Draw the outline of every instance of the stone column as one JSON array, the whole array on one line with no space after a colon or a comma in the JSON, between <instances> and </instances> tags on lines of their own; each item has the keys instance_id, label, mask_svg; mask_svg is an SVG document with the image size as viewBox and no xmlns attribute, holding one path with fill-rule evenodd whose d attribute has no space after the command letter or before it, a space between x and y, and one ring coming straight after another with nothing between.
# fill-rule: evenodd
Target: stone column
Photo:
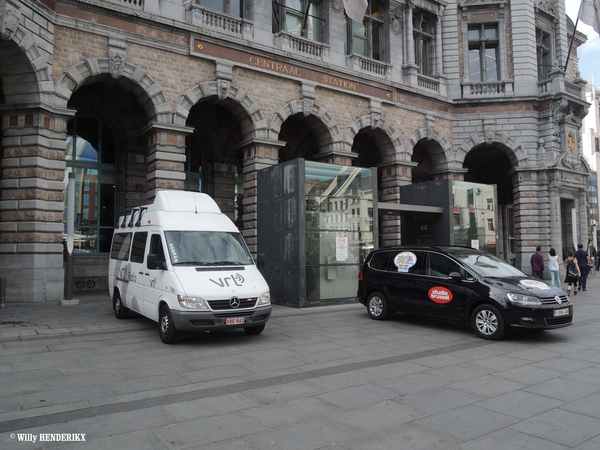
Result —
<instances>
[{"instance_id":1,"label":"stone column","mask_svg":"<svg viewBox=\"0 0 600 450\"><path fill-rule=\"evenodd\" d=\"M243 221L244 223L242 232L245 240L253 256L257 257L257 217L258 199L257 195L258 187L258 171L271 166L278 164L278 150L285 146L285 142L274 141L266 139L252 138L241 143L238 148L243 149L244 157L243 155L244 197L243 202L244 208Z\"/></svg>"},{"instance_id":2,"label":"stone column","mask_svg":"<svg viewBox=\"0 0 600 450\"><path fill-rule=\"evenodd\" d=\"M515 171L512 173L513 181L514 208L516 250L516 266L527 273L531 273L530 257L535 251L536 245L541 245L546 253L549 248L550 242L550 208L548 194L548 185L544 172L528 171Z\"/></svg>"},{"instance_id":3,"label":"stone column","mask_svg":"<svg viewBox=\"0 0 600 450\"><path fill-rule=\"evenodd\" d=\"M555 171L549 174L550 181L549 184L549 210L550 232L550 239L549 246L555 248L559 257L559 259L562 258L562 231L561 204L559 190L559 180L556 176Z\"/></svg>"},{"instance_id":4,"label":"stone column","mask_svg":"<svg viewBox=\"0 0 600 450\"><path fill-rule=\"evenodd\" d=\"M37 108L20 108L16 107L2 116L3 137L2 146L3 150L0 213L0 273L7 279L6 292L6 302L32 302L56 301L64 299L63 236L65 157L67 120L74 115L74 111Z\"/></svg>"},{"instance_id":5,"label":"stone column","mask_svg":"<svg viewBox=\"0 0 600 450\"><path fill-rule=\"evenodd\" d=\"M148 171L146 176L147 186L146 196L147 200L153 200L159 190L183 190L185 179L185 141L187 136L193 133L193 129L180 126L155 123L150 123L142 131L147 147L146 162L148 166Z\"/></svg>"},{"instance_id":6,"label":"stone column","mask_svg":"<svg viewBox=\"0 0 600 450\"><path fill-rule=\"evenodd\" d=\"M382 193L380 202L401 203L400 192L400 187L406 185L411 184L412 176L412 170L418 163L401 163L395 162L378 168L380 175L380 184L379 188ZM401 218L397 215L384 215L379 218L380 224L380 239L382 248L401 244Z\"/></svg>"}]
</instances>

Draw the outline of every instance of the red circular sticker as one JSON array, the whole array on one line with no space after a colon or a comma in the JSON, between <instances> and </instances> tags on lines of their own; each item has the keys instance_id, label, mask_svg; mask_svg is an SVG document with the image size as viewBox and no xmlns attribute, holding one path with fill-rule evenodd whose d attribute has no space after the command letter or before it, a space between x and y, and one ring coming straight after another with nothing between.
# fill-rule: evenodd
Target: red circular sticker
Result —
<instances>
[{"instance_id":1,"label":"red circular sticker","mask_svg":"<svg viewBox=\"0 0 600 450\"><path fill-rule=\"evenodd\" d=\"M431 300L437 303L442 304L448 303L452 300L453 296L451 291L443 287L433 287L428 291L428 295Z\"/></svg>"}]
</instances>

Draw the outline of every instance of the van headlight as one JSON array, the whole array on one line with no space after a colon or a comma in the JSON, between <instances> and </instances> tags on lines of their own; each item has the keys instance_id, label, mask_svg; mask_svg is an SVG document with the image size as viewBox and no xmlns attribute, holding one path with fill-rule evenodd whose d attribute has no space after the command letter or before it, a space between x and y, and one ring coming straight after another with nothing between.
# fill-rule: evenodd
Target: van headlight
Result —
<instances>
[{"instance_id":1,"label":"van headlight","mask_svg":"<svg viewBox=\"0 0 600 450\"><path fill-rule=\"evenodd\" d=\"M264 293L258 297L257 306L262 306L269 305L271 304L270 297L270 292L268 291L265 293Z\"/></svg>"},{"instance_id":2,"label":"van headlight","mask_svg":"<svg viewBox=\"0 0 600 450\"><path fill-rule=\"evenodd\" d=\"M527 307L539 306L543 304L540 299L536 297L518 294L512 293L507 294L509 300L516 305Z\"/></svg>"},{"instance_id":3,"label":"van headlight","mask_svg":"<svg viewBox=\"0 0 600 450\"><path fill-rule=\"evenodd\" d=\"M185 308L192 309L209 309L207 304L202 298L190 296L178 295L177 297L180 305Z\"/></svg>"}]
</instances>

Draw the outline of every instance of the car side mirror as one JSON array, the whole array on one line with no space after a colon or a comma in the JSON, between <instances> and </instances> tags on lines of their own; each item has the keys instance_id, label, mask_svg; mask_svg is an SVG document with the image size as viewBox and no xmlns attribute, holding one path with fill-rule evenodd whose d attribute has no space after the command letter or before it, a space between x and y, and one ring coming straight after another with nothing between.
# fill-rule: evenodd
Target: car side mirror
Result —
<instances>
[{"instance_id":1,"label":"car side mirror","mask_svg":"<svg viewBox=\"0 0 600 450\"><path fill-rule=\"evenodd\" d=\"M265 265L265 255L263 254L258 254L256 258L255 257L255 262L258 268L259 267L264 267Z\"/></svg>"},{"instance_id":2,"label":"car side mirror","mask_svg":"<svg viewBox=\"0 0 600 450\"><path fill-rule=\"evenodd\" d=\"M451 272L448 276L448 278L453 280L458 281L462 279L463 278L461 274L457 272Z\"/></svg>"},{"instance_id":3,"label":"car side mirror","mask_svg":"<svg viewBox=\"0 0 600 450\"><path fill-rule=\"evenodd\" d=\"M167 270L167 268L166 261L162 260L159 259L157 254L148 254L147 259L147 265L148 269L153 270Z\"/></svg>"}]
</instances>

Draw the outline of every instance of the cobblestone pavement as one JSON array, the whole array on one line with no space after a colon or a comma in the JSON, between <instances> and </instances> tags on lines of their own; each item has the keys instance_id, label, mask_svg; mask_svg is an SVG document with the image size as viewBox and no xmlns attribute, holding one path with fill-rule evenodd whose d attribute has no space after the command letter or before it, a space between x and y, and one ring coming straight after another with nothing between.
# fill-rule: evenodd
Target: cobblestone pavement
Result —
<instances>
[{"instance_id":1,"label":"cobblestone pavement","mask_svg":"<svg viewBox=\"0 0 600 450\"><path fill-rule=\"evenodd\" d=\"M115 319L107 293L81 296L79 306L9 303L0 312L0 449L64 448L99 449L391 449L468 450L561 449L598 450L600 439L600 273L588 280L588 291L572 298L575 305L575 324L568 328L541 333L515 332L502 341L492 342L476 338L469 326L400 315L382 323L369 319L365 308L358 304L297 310L276 305L264 333L253 337L241 331L192 335L173 347L161 344L155 323L134 314L127 320ZM39 442L63 433L86 442Z\"/></svg>"}]
</instances>

